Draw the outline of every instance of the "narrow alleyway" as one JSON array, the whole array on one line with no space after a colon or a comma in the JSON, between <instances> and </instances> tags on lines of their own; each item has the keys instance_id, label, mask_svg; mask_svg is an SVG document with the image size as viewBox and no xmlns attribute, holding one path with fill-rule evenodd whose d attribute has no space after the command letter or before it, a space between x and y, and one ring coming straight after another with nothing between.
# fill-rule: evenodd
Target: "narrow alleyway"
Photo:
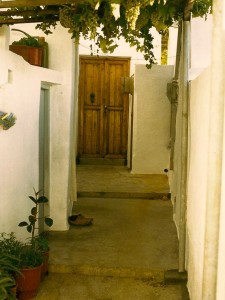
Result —
<instances>
[{"instance_id":1,"label":"narrow alleyway","mask_svg":"<svg viewBox=\"0 0 225 300\"><path fill-rule=\"evenodd\" d=\"M68 232L50 232L49 236L51 251L49 275L42 284L36 300L48 299L83 300L143 300L147 299L158 300L185 300L185 290L181 285L165 286L163 282L165 270L177 269L178 259L178 244L175 226L172 219L172 207L168 197L168 183L165 175L132 175L124 166L77 166L78 200L74 205L74 214L80 213L94 218L93 225L85 227L71 227Z\"/></svg>"}]
</instances>

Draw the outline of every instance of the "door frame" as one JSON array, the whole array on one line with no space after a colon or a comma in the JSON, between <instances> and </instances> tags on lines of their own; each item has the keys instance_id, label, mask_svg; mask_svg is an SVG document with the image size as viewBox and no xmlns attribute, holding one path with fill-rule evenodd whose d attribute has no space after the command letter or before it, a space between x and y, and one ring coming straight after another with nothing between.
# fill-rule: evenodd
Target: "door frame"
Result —
<instances>
[{"instance_id":1,"label":"door frame","mask_svg":"<svg viewBox=\"0 0 225 300\"><path fill-rule=\"evenodd\" d=\"M131 166L132 158L132 139L133 129L132 131L133 125L133 93L128 93L128 112L127 110L128 116L128 124L127 135L128 133L127 140L127 147L126 164L130 170ZM129 56L100 56L94 57L90 55L85 55L81 54L80 56L79 54L79 67L78 65L79 73L79 78L80 76L80 65L81 59L91 60L96 59L102 59L111 61L116 60L114 61L122 60L120 61L128 60L129 62L128 68L129 76L130 78L134 76L131 76L131 57ZM78 114L78 124L77 145L77 153L76 155L77 159L77 163L79 163L79 156L78 158L79 153L78 149L79 141L79 132L81 124L79 113ZM78 98L78 112L80 112L80 104L79 95ZM79 82L78 84L78 96L79 94Z\"/></svg>"}]
</instances>

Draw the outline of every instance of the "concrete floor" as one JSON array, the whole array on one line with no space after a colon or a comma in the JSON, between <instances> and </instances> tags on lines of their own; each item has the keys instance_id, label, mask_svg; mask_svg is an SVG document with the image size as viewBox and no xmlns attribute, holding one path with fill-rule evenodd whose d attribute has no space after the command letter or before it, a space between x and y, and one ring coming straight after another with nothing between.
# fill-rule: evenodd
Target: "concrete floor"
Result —
<instances>
[{"instance_id":1,"label":"concrete floor","mask_svg":"<svg viewBox=\"0 0 225 300\"><path fill-rule=\"evenodd\" d=\"M180 286L164 286L163 282L165 270L178 269L178 244L175 226L172 220L172 207L170 201L165 197L154 200L136 198L141 193L159 193L160 197L168 194L168 183L164 176L156 175L152 177L152 182L148 185L149 176L131 176L124 166L79 166L77 171L78 177L78 192L105 192L99 197L95 194L87 198L83 193L74 206L74 214L80 213L94 218L93 225L86 227L72 227L66 232L49 232L49 239L51 251L50 258L49 275L41 285L37 300L65 299L88 300L130 300L134 299L171 300L187 299L184 295L184 289ZM134 193L135 197L123 198L121 193ZM115 197L111 199L112 191Z\"/></svg>"},{"instance_id":2,"label":"concrete floor","mask_svg":"<svg viewBox=\"0 0 225 300\"><path fill-rule=\"evenodd\" d=\"M146 279L124 278L100 276L86 276L70 274L50 274L41 285L37 297L33 300L183 300L188 299L184 287L179 285L169 286L165 286L161 284L153 285Z\"/></svg>"}]
</instances>

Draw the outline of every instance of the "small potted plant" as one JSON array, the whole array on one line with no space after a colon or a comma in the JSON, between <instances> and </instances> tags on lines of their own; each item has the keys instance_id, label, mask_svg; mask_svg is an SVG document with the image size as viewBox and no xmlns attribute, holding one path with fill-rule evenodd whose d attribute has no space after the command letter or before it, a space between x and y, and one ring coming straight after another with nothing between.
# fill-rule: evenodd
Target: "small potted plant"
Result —
<instances>
[{"instance_id":1,"label":"small potted plant","mask_svg":"<svg viewBox=\"0 0 225 300\"><path fill-rule=\"evenodd\" d=\"M22 242L17 240L14 233L7 234L3 232L0 236L0 253L1 257L4 255L10 258L11 265L12 265L16 268L11 270L14 271L19 270L18 272L14 272L14 276L17 288L17 295L19 300L23 300L30 299L34 298L37 294L38 289L40 284L41 274L41 270L43 258L42 253L31 244L26 244ZM8 279L11 277L9 275L7 279L7 284L13 283L13 281Z\"/></svg>"},{"instance_id":2,"label":"small potted plant","mask_svg":"<svg viewBox=\"0 0 225 300\"><path fill-rule=\"evenodd\" d=\"M42 65L43 45L43 44L39 42L37 38L31 36L25 32L21 30L17 29L13 29L11 30L23 32L22 33L27 37L22 37L19 41L15 41L9 46L9 50L21 56L28 62L33 65L40 66Z\"/></svg>"},{"instance_id":3,"label":"small potted plant","mask_svg":"<svg viewBox=\"0 0 225 300\"><path fill-rule=\"evenodd\" d=\"M19 300L23 300L30 299L34 298L37 294L41 279L41 270L43 261L43 257L41 253L38 249L36 249L30 244L25 244L21 247L19 255L19 262L18 266L21 274L16 276L17 290L17 295Z\"/></svg>"},{"instance_id":4,"label":"small potted plant","mask_svg":"<svg viewBox=\"0 0 225 300\"><path fill-rule=\"evenodd\" d=\"M27 231L32 234L31 235L31 245L36 249L42 253L43 258L43 262L41 279L43 280L44 277L48 272L49 248L48 241L46 237L45 238L44 233L42 233L38 235L37 236L36 231L38 229L36 226L37 221L43 220L44 223L50 228L53 224L53 220L49 217L43 216L45 217L38 217L39 211L39 205L41 204L45 205L44 204L48 202L48 198L44 196L40 196L40 191L36 191L34 188L34 197L29 195L29 199L35 204L33 208L31 209L31 213L28 218L29 222L25 221L20 222L18 226L22 227L26 227Z\"/></svg>"}]
</instances>

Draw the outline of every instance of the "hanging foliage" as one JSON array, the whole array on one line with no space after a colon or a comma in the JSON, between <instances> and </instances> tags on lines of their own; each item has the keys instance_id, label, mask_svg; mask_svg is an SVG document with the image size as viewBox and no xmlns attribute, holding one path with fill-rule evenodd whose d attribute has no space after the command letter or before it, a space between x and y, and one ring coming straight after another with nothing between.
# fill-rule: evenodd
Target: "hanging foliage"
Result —
<instances>
[{"instance_id":1,"label":"hanging foliage","mask_svg":"<svg viewBox=\"0 0 225 300\"><path fill-rule=\"evenodd\" d=\"M81 35L86 39L92 40L104 53L109 52L113 52L118 45L117 42L122 36L132 46L136 47L137 51L143 52L145 58L147 62L147 67L150 67L155 61L154 55L152 51L153 47L151 29L154 27L161 35L171 26L184 18L185 10L188 4L192 3L186 0L116 0L85 0L79 3L55 6L48 6L48 8L57 8L59 12L59 18L61 25L69 29L72 37L78 41ZM206 17L212 10L212 0L195 0L193 4L190 8L194 16ZM56 25L56 15L52 14L42 20L44 21L40 23L35 27L43 30L47 34L51 33ZM119 6L119 14L115 17L114 9L115 5ZM46 8L44 7L40 8L35 11L38 17L38 11ZM19 8L21 11L23 8Z\"/></svg>"},{"instance_id":2,"label":"hanging foliage","mask_svg":"<svg viewBox=\"0 0 225 300\"><path fill-rule=\"evenodd\" d=\"M104 52L113 52L118 45L117 42L122 36L132 46L136 47L137 51L143 52L148 67L155 63L155 58L153 52L153 38L151 34L151 28L155 27L157 31L161 34L176 22L179 22L183 17L186 5L186 1L172 0L128 0L114 1L104 0L99 2L99 5L96 5L96 1L89 1L74 6L66 6L61 9L60 14L60 21L63 27L67 27L72 34L72 37L79 41L81 33L85 39L93 40L98 47ZM205 16L211 12L212 4L212 0L196 0L193 7L194 16ZM120 4L120 13L117 19L113 14L112 3Z\"/></svg>"}]
</instances>

